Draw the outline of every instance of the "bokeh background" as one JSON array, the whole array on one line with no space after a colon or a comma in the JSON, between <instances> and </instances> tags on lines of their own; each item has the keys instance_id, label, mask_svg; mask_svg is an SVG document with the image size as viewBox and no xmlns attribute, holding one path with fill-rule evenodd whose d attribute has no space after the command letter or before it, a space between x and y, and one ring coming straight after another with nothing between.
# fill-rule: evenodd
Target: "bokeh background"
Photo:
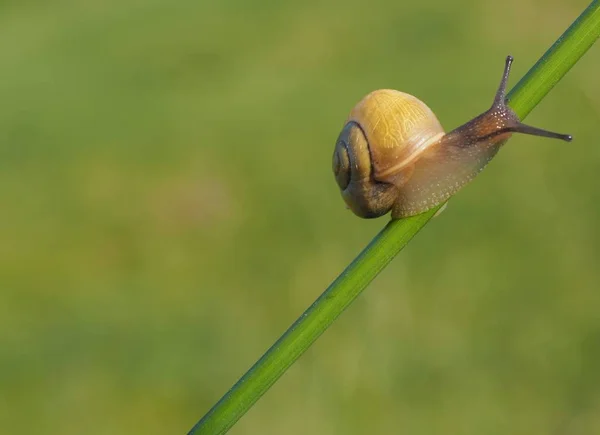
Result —
<instances>
[{"instance_id":1,"label":"bokeh background","mask_svg":"<svg viewBox=\"0 0 600 435\"><path fill-rule=\"evenodd\" d=\"M507 53L514 55L513 85L589 3L585 0L424 1L172 1L162 0L20 1L0 2L0 431L4 433L89 434L184 434L341 271L384 225L387 218L363 222L345 209L330 171L333 144L351 107L370 90L389 87L411 92L432 107L447 130L459 125L490 105ZM577 140L569 144L532 137L515 137L476 181L453 198L444 214L426 227L355 303L232 430L231 434L600 434L600 144L600 46L595 46L527 119L531 124L573 134Z\"/></svg>"}]
</instances>

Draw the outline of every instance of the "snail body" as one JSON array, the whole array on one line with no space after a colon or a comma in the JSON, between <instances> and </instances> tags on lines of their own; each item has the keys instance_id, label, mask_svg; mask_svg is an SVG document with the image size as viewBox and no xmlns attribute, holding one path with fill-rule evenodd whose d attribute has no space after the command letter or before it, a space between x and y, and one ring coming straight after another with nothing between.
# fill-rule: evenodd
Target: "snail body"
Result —
<instances>
[{"instance_id":1,"label":"snail body","mask_svg":"<svg viewBox=\"0 0 600 435\"><path fill-rule=\"evenodd\" d=\"M365 218L379 217L391 211L393 220L422 213L446 201L484 169L500 148L515 132L555 138L570 141L571 136L551 132L522 124L517 116L506 104L506 85L513 57L507 56L503 77L491 108L487 111L446 134L431 108L415 97L402 92L388 89L373 91L362 99L352 110L338 138L333 157L333 171L345 202L356 215Z\"/></svg>"}]
</instances>

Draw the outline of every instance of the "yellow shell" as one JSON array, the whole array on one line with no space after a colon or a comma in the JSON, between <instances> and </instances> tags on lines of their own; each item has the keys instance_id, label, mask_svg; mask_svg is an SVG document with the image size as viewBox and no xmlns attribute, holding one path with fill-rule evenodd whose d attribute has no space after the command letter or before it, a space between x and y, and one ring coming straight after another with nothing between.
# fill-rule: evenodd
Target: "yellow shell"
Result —
<instances>
[{"instance_id":1,"label":"yellow shell","mask_svg":"<svg viewBox=\"0 0 600 435\"><path fill-rule=\"evenodd\" d=\"M333 171L345 202L352 211L359 216L367 218L380 216L388 212L393 208L400 210L396 202L402 195L403 188L411 179L418 161L445 135L441 125L429 107L415 97L396 90L383 89L372 92L363 98L352 110L338 138L333 157Z\"/></svg>"},{"instance_id":2,"label":"yellow shell","mask_svg":"<svg viewBox=\"0 0 600 435\"><path fill-rule=\"evenodd\" d=\"M412 163L427 146L438 141L444 134L443 128L430 108L418 98L400 91L388 89L380 89L370 93L361 100L352 110L347 122L356 122L363 132L369 144L374 180L394 183L400 171Z\"/></svg>"}]
</instances>

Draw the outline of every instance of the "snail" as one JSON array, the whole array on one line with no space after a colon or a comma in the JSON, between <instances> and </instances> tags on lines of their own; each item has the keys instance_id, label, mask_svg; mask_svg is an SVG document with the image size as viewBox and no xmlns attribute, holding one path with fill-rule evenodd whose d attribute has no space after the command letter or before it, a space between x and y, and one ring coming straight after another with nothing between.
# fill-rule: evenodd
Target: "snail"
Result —
<instances>
[{"instance_id":1,"label":"snail","mask_svg":"<svg viewBox=\"0 0 600 435\"><path fill-rule=\"evenodd\" d=\"M492 105L490 109L447 134L430 108L416 97L396 90L384 89L373 91L363 98L352 110L337 140L333 157L333 172L347 206L357 215L364 218L375 218L391 212L392 219L398 219L422 213L444 202L474 178L484 168L514 132L572 141L572 136L551 132L524 124L506 103L506 88L513 57L507 56L503 75Z\"/></svg>"}]
</instances>

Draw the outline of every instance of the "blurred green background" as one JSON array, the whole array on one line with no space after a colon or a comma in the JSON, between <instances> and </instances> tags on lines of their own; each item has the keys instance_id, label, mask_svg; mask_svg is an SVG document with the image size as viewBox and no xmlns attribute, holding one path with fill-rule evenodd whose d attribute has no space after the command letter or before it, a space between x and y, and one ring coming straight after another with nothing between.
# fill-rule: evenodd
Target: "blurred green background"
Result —
<instances>
[{"instance_id":1,"label":"blurred green background","mask_svg":"<svg viewBox=\"0 0 600 435\"><path fill-rule=\"evenodd\" d=\"M9 1L0 2L0 425L2 433L99 434L184 434L343 269L387 221L361 221L345 209L330 169L333 144L351 107L368 91L385 87L397 88L423 98L449 130L489 107L507 54L514 55L513 85L589 3L585 0L436 1L325 1L284 2L128 0L74 1ZM515 137L476 181L459 193L441 217L433 221L335 324L230 432L234 434L600 434L600 131L600 46L595 46L528 118L531 124L575 135L571 144L531 137Z\"/></svg>"}]
</instances>

